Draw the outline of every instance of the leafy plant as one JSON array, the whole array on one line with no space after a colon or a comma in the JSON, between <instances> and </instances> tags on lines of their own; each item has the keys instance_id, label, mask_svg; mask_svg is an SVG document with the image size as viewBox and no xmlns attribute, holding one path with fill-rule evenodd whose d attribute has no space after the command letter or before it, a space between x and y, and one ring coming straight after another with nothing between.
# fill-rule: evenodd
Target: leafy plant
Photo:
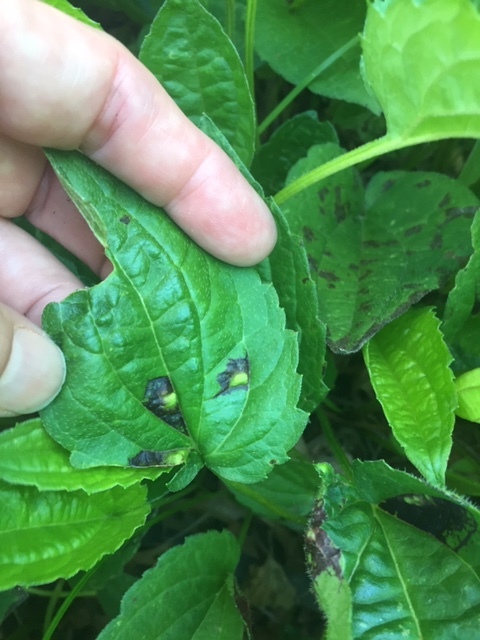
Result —
<instances>
[{"instance_id":1,"label":"leafy plant","mask_svg":"<svg viewBox=\"0 0 480 640\"><path fill-rule=\"evenodd\" d=\"M240 171L268 204L277 222L280 240L270 257L254 269L231 267L204 253L161 211L77 152L45 151L58 177L104 248L114 270L102 284L53 240L25 226L90 287L45 310L43 325L65 353L68 375L62 392L40 415L14 426L6 422L0 436L0 606L5 638L62 637L112 639L143 638L319 638L349 640L364 638L460 639L476 637L480 604L480 513L472 500L480 495L480 413L480 283L479 144L470 139L480 138L480 8L474 0L379 0L355 2L344 16L334 2L251 0L110 0L101 4L87 0L80 5L106 29L121 33L192 120L230 154ZM98 616L85 629L74 614L86 598ZM45 0L78 19L99 26L64 0ZM45 600L43 630L32 613Z\"/></svg>"}]
</instances>

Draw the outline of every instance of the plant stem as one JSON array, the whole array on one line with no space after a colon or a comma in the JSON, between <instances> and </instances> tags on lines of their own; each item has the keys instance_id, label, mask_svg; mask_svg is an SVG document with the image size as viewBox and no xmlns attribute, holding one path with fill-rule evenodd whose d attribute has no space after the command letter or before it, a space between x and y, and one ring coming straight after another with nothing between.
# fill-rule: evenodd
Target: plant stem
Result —
<instances>
[{"instance_id":1,"label":"plant stem","mask_svg":"<svg viewBox=\"0 0 480 640\"><path fill-rule=\"evenodd\" d=\"M258 134L261 135L274 120L292 103L294 99L320 75L332 65L358 42L358 36L355 36L344 45L323 61L314 69L298 84L290 91L260 124L258 127Z\"/></svg>"},{"instance_id":2,"label":"plant stem","mask_svg":"<svg viewBox=\"0 0 480 640\"><path fill-rule=\"evenodd\" d=\"M339 443L334 433L329 420L325 412L320 409L317 414L323 432L335 458L342 468L347 476L351 479L352 475L351 464L346 455L342 447Z\"/></svg>"},{"instance_id":3,"label":"plant stem","mask_svg":"<svg viewBox=\"0 0 480 640\"><path fill-rule=\"evenodd\" d=\"M275 201L279 205L283 204L289 199L311 186L332 175L366 160L380 156L392 151L417 143L417 141L413 142L412 139L406 139L398 137L390 137L387 133L384 137L376 139L333 159L301 176L285 187L274 196Z\"/></svg>"},{"instance_id":4,"label":"plant stem","mask_svg":"<svg viewBox=\"0 0 480 640\"><path fill-rule=\"evenodd\" d=\"M226 32L229 38L233 41L234 34L235 28L235 0L226 0Z\"/></svg>"},{"instance_id":5,"label":"plant stem","mask_svg":"<svg viewBox=\"0 0 480 640\"><path fill-rule=\"evenodd\" d=\"M238 536L238 540L240 548L243 548L247 535L249 529L253 518L253 512L249 511L244 520L242 524L242 527L240 531Z\"/></svg>"},{"instance_id":6,"label":"plant stem","mask_svg":"<svg viewBox=\"0 0 480 640\"><path fill-rule=\"evenodd\" d=\"M252 98L254 100L254 45L255 25L257 6L257 0L247 0L245 32L245 71Z\"/></svg>"},{"instance_id":7,"label":"plant stem","mask_svg":"<svg viewBox=\"0 0 480 640\"><path fill-rule=\"evenodd\" d=\"M66 612L77 596L90 579L98 566L97 564L84 574L72 590L59 608L55 616L44 633L42 640L50 640L55 632L56 629Z\"/></svg>"}]
</instances>

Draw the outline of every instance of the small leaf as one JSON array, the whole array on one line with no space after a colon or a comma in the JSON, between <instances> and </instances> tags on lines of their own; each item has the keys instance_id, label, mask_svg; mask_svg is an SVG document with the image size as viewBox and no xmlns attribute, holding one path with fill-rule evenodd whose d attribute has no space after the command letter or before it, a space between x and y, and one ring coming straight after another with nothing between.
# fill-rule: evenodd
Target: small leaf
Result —
<instances>
[{"instance_id":1,"label":"small leaf","mask_svg":"<svg viewBox=\"0 0 480 640\"><path fill-rule=\"evenodd\" d=\"M447 338L451 340L455 338L462 329L475 308L480 304L480 212L477 212L471 227L472 242L473 252L468 263L465 268L458 272L455 281L455 286L450 292L447 298L442 328Z\"/></svg>"},{"instance_id":2,"label":"small leaf","mask_svg":"<svg viewBox=\"0 0 480 640\"><path fill-rule=\"evenodd\" d=\"M251 485L247 485L240 483L227 483L228 488L232 491L239 502L249 508L255 513L270 519L280 519L292 524L303 525L307 515L311 512L318 488L318 475L312 464L295 455L286 463L273 469L268 478L261 482Z\"/></svg>"},{"instance_id":3,"label":"small leaf","mask_svg":"<svg viewBox=\"0 0 480 640\"><path fill-rule=\"evenodd\" d=\"M363 37L363 59L365 76L385 114L389 135L415 141L452 137L480 137L480 14L477 4L471 0L376 0L369 2Z\"/></svg>"},{"instance_id":4,"label":"small leaf","mask_svg":"<svg viewBox=\"0 0 480 640\"><path fill-rule=\"evenodd\" d=\"M255 137L255 110L242 64L237 52L218 22L197 0L166 0L153 22L150 30L141 47L140 60L150 69L183 111L197 124L200 117L205 114L211 118L233 146L244 163L248 166L253 156Z\"/></svg>"},{"instance_id":5,"label":"small leaf","mask_svg":"<svg viewBox=\"0 0 480 640\"><path fill-rule=\"evenodd\" d=\"M304 237L312 275L317 283L320 317L327 324L329 345L335 352L348 353L357 350L383 326L404 311L430 291L436 289L464 265L470 254L469 245L470 225L480 203L475 195L457 182L440 174L423 172L411 173L398 171L378 174L372 179L365 194L356 170L348 169L323 180L319 186L312 186L292 197L282 207L293 233ZM314 167L342 154L340 147L331 143L312 147L307 157L299 161L289 173L288 183Z\"/></svg>"},{"instance_id":6,"label":"small leaf","mask_svg":"<svg viewBox=\"0 0 480 640\"><path fill-rule=\"evenodd\" d=\"M445 480L445 473L452 444L451 436L454 424L454 412L457 405L457 396L452 372L449 366L452 360L439 329L439 323L431 309L417 309L409 312L387 326L366 345L364 352L365 360L372 384L395 436L410 460L431 484L442 485Z\"/></svg>"},{"instance_id":7,"label":"small leaf","mask_svg":"<svg viewBox=\"0 0 480 640\"><path fill-rule=\"evenodd\" d=\"M50 492L39 492L36 488L13 486L0 482L0 502L2 506L0 513L0 591L18 585L25 586L51 582L59 578L68 578L83 570L87 570L97 563L100 558L117 550L144 522L149 510L146 500L146 490L138 484L126 489L118 487L89 496L83 491L69 492L60 491Z\"/></svg>"},{"instance_id":8,"label":"small leaf","mask_svg":"<svg viewBox=\"0 0 480 640\"><path fill-rule=\"evenodd\" d=\"M183 545L172 548L161 556L156 566L146 572L143 576L127 593L123 599L120 616L111 622L99 636L97 640L129 640L139 637L140 629L142 640L178 640L182 638L194 640L241 640L244 636L244 623L235 603L234 575L240 554L238 543L229 532L211 532L188 537Z\"/></svg>"},{"instance_id":9,"label":"small leaf","mask_svg":"<svg viewBox=\"0 0 480 640\"><path fill-rule=\"evenodd\" d=\"M319 65L333 55L359 33L363 27L365 16L365 3L361 0L351 0L348 5L348 12L339 12L337 0L309 1L304 3L296 9L290 9L289 2L274 0L264 0L258 3L255 40L256 51L278 73L291 83L298 84ZM365 89L359 70L360 45L358 44L345 53L309 85L310 91L329 97L358 103L367 106L375 112L378 108L376 102Z\"/></svg>"},{"instance_id":10,"label":"small leaf","mask_svg":"<svg viewBox=\"0 0 480 640\"><path fill-rule=\"evenodd\" d=\"M32 485L41 490L60 490L73 491L81 489L89 494L107 490L115 486L127 487L140 482L143 478L154 479L171 468L137 470L108 467L78 470L72 467L69 461L69 454L54 440L48 435L43 427L40 419L35 419L19 424L13 428L0 433L0 480L11 484Z\"/></svg>"},{"instance_id":11,"label":"small leaf","mask_svg":"<svg viewBox=\"0 0 480 640\"><path fill-rule=\"evenodd\" d=\"M296 162L306 155L311 146L328 142L339 143L335 130L329 122L319 122L316 112L309 111L294 116L283 124L275 131L267 142L261 146L254 157L251 169L253 176L261 184L267 195L273 195L283 187L289 171Z\"/></svg>"},{"instance_id":12,"label":"small leaf","mask_svg":"<svg viewBox=\"0 0 480 640\"><path fill-rule=\"evenodd\" d=\"M455 382L458 396L458 406L456 410L456 414L461 417L472 422L480 423L480 369L474 369L458 377Z\"/></svg>"},{"instance_id":13,"label":"small leaf","mask_svg":"<svg viewBox=\"0 0 480 640\"><path fill-rule=\"evenodd\" d=\"M338 476L328 464L319 465L322 487L320 499L314 511L307 535L307 555L316 593L320 585L327 586L329 590L321 595L327 600L326 613L342 615L342 623L332 620L332 626L340 625L344 638L431 638L437 640L463 640L477 634L480 603L479 559L480 555L480 514L477 509L448 492L441 492L402 472L391 469L383 462L366 463L354 462L352 468L353 479L351 483ZM341 596L338 602L335 586Z\"/></svg>"},{"instance_id":14,"label":"small leaf","mask_svg":"<svg viewBox=\"0 0 480 640\"><path fill-rule=\"evenodd\" d=\"M64 351L67 361L67 378L61 393L42 413L43 426L63 446L72 452L71 464L79 469L106 465L139 466L176 463L178 456L199 459L218 475L238 482L256 482L264 478L273 464L285 462L305 425L306 415L295 407L300 393L300 378L294 372L299 358L295 333L285 330L285 318L273 286L262 284L255 270L232 267L219 262L197 247L165 214L80 154L72 152L49 151L48 155L64 187L106 249L114 269L106 281L88 290L76 292L64 302L46 307L43 324ZM220 384L232 360L248 359L248 384L226 389Z\"/></svg>"}]
</instances>

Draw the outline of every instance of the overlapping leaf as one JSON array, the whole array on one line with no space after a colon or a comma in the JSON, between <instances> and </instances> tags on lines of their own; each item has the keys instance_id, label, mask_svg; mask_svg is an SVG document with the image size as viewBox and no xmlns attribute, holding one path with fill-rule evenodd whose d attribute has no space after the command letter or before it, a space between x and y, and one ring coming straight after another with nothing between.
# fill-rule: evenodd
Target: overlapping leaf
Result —
<instances>
[{"instance_id":1,"label":"overlapping leaf","mask_svg":"<svg viewBox=\"0 0 480 640\"><path fill-rule=\"evenodd\" d=\"M249 165L253 155L255 136L255 114L254 107L241 61L236 50L215 18L196 0L166 0L153 22L141 48L140 59L150 69L183 111L195 122L204 114L210 117L224 134L245 164Z\"/></svg>"},{"instance_id":2,"label":"overlapping leaf","mask_svg":"<svg viewBox=\"0 0 480 640\"><path fill-rule=\"evenodd\" d=\"M385 324L407 309L411 304L438 287L462 267L470 254L469 241L471 221L478 207L478 199L467 189L453 180L439 174L396 172L377 174L370 183L365 195L357 173L349 168L305 190L285 202L283 209L293 233L303 236L313 276L317 283L321 318L327 325L330 346L335 351L350 352L358 349ZM307 157L296 164L289 174L289 180L293 180L310 169L340 154L342 149L333 144L313 146Z\"/></svg>"},{"instance_id":3,"label":"overlapping leaf","mask_svg":"<svg viewBox=\"0 0 480 640\"><path fill-rule=\"evenodd\" d=\"M19 585L29 585L47 583L61 577L68 578L83 570L90 569L103 555L115 552L126 539L130 538L136 529L143 524L149 511L146 501L146 489L138 484L126 489L119 487L90 495L82 491L52 491L40 492L34 487L19 487L0 482L0 499L2 506L0 514L0 591Z\"/></svg>"},{"instance_id":4,"label":"overlapping leaf","mask_svg":"<svg viewBox=\"0 0 480 640\"><path fill-rule=\"evenodd\" d=\"M457 395L450 365L452 357L443 340L438 321L430 308L411 310L385 327L368 342L364 350L365 360L374 390L397 440L402 446L406 455L430 483L444 486L446 469L452 444L452 435L455 419L454 412L457 406Z\"/></svg>"},{"instance_id":5,"label":"overlapping leaf","mask_svg":"<svg viewBox=\"0 0 480 640\"><path fill-rule=\"evenodd\" d=\"M255 271L227 266L206 254L189 240L166 215L84 157L77 153L48 152L61 181L103 245L115 269L106 281L91 289L75 293L64 302L48 307L44 316L45 327L62 348L67 358L67 379L61 394L42 413L47 432L72 453L71 464L80 468L103 465L170 466L173 460L200 455L202 462L223 477L242 482L261 481L273 464L284 462L304 427L306 416L295 407L300 393L300 379L295 373L298 356L295 334L285 330L285 320L272 285L263 285Z\"/></svg>"},{"instance_id":6,"label":"overlapping leaf","mask_svg":"<svg viewBox=\"0 0 480 640\"><path fill-rule=\"evenodd\" d=\"M75 469L70 465L68 452L47 434L38 418L17 425L13 428L0 433L0 480L12 484L32 486L45 491L75 491L80 489L90 494L109 489L115 486L127 487L140 482L143 478L154 479L163 471L169 469L125 469L109 467L86 469Z\"/></svg>"},{"instance_id":7,"label":"overlapping leaf","mask_svg":"<svg viewBox=\"0 0 480 640\"><path fill-rule=\"evenodd\" d=\"M212 532L189 537L182 546L174 547L161 556L156 566L147 572L127 593L123 601L120 615L110 623L100 635L97 640L129 640L139 636L140 628L142 640L177 640L182 637L197 640L209 639L222 640L243 640L245 627L244 622L235 604L234 574L240 555L238 544L229 532Z\"/></svg>"},{"instance_id":8,"label":"overlapping leaf","mask_svg":"<svg viewBox=\"0 0 480 640\"><path fill-rule=\"evenodd\" d=\"M307 535L308 558L315 590L328 615L335 615L326 638L333 640L340 628L343 640L355 640L368 637L404 637L448 640L474 637L478 629L478 612L480 608L480 515L476 509L452 495L435 490L403 472L395 471L382 462L372 463L355 462L353 466L352 484L335 474L329 465L319 465L322 484L321 499L315 508Z\"/></svg>"},{"instance_id":9,"label":"overlapping leaf","mask_svg":"<svg viewBox=\"0 0 480 640\"><path fill-rule=\"evenodd\" d=\"M310 1L298 3L298 7L292 7L292 3L273 0L264 0L258 2L255 45L259 54L276 71L291 83L295 84L300 82L317 67L353 39L362 29L365 17L365 3L361 0L351 0L348 5L348 11L339 11L337 0ZM309 87L312 91L326 96L358 103L376 110L376 102L366 91L361 78L359 66L360 54L360 44L356 43L325 70Z\"/></svg>"},{"instance_id":10,"label":"overlapping leaf","mask_svg":"<svg viewBox=\"0 0 480 640\"><path fill-rule=\"evenodd\" d=\"M362 44L365 75L385 114L389 134L412 142L447 137L480 137L480 13L477 2L470 0L375 0L369 3Z\"/></svg>"}]
</instances>

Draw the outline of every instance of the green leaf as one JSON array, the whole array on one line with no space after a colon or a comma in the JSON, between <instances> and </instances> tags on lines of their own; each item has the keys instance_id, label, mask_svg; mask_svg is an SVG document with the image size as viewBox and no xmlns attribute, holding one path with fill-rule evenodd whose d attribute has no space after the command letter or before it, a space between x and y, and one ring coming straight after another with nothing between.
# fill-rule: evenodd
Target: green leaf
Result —
<instances>
[{"instance_id":1,"label":"green leaf","mask_svg":"<svg viewBox=\"0 0 480 640\"><path fill-rule=\"evenodd\" d=\"M0 593L0 624L5 620L7 616L19 606L28 596L25 590L19 588L15 588L10 590Z\"/></svg>"},{"instance_id":2,"label":"green leaf","mask_svg":"<svg viewBox=\"0 0 480 640\"><path fill-rule=\"evenodd\" d=\"M112 553L143 524L149 511L146 501L146 489L138 484L126 489L118 487L89 496L84 491L68 492L61 491L39 492L36 488L12 486L1 482L0 487L0 502L2 506L0 513L0 590L8 589L16 585L26 586L51 582L59 578L69 578L79 571L90 569L103 555Z\"/></svg>"},{"instance_id":3,"label":"green leaf","mask_svg":"<svg viewBox=\"0 0 480 640\"><path fill-rule=\"evenodd\" d=\"M480 15L478 7L472 0L375 0L369 3L363 38L363 60L365 76L381 106L386 118L389 136L405 139L411 144L425 140L453 137L480 137Z\"/></svg>"},{"instance_id":4,"label":"green leaf","mask_svg":"<svg viewBox=\"0 0 480 640\"><path fill-rule=\"evenodd\" d=\"M455 281L455 286L450 292L447 298L442 327L447 339L454 339L462 329L473 311L480 303L480 213L477 213L473 221L471 229L473 252L468 263L465 268L458 272Z\"/></svg>"},{"instance_id":5,"label":"green leaf","mask_svg":"<svg viewBox=\"0 0 480 640\"><path fill-rule=\"evenodd\" d=\"M288 172L296 162L306 155L312 145L330 142L338 143L338 139L335 130L329 122L319 122L316 112L310 111L296 115L284 123L275 131L267 142L261 146L255 155L251 169L253 176L261 184L267 195L273 195L284 186Z\"/></svg>"},{"instance_id":6,"label":"green leaf","mask_svg":"<svg viewBox=\"0 0 480 640\"><path fill-rule=\"evenodd\" d=\"M457 415L469 421L480 423L480 369L474 369L458 377L455 382L458 399L458 406L456 410Z\"/></svg>"},{"instance_id":7,"label":"green leaf","mask_svg":"<svg viewBox=\"0 0 480 640\"><path fill-rule=\"evenodd\" d=\"M239 502L247 507L257 514L270 519L281 520L302 526L305 524L306 518L311 511L318 489L318 474L311 463L296 455L285 464L275 468L269 476L262 482L250 485L239 483L227 483L228 488L232 491Z\"/></svg>"},{"instance_id":8,"label":"green leaf","mask_svg":"<svg viewBox=\"0 0 480 640\"><path fill-rule=\"evenodd\" d=\"M333 350L342 353L356 351L383 326L429 292L436 289L464 265L469 255L470 222L478 208L478 199L461 184L443 175L424 172L411 173L398 171L378 174L373 178L364 194L358 174L351 168L325 179L319 186L312 186L289 199L282 207L293 233L303 236L313 277L316 281L320 306L320 318L327 324L329 344ZM290 172L288 181L293 181L310 169L341 153L341 149L332 143L312 147L307 157L299 161Z\"/></svg>"},{"instance_id":9,"label":"green leaf","mask_svg":"<svg viewBox=\"0 0 480 640\"><path fill-rule=\"evenodd\" d=\"M480 603L479 560L480 556L479 511L450 493L438 491L403 472L395 471L382 462L368 463L355 462L352 468L353 478L351 483L338 476L328 464L319 465L322 487L320 499L313 513L307 536L307 555L315 590L321 585L330 587L320 595L327 601L326 614L342 615L342 623L332 620L332 625L341 625L345 634L337 637L358 639L363 638L431 638L437 640L462 640L477 634ZM335 587L335 580L340 593L340 602Z\"/></svg>"},{"instance_id":10,"label":"green leaf","mask_svg":"<svg viewBox=\"0 0 480 640\"><path fill-rule=\"evenodd\" d=\"M326 367L325 357L326 353L326 327L319 317L317 293L315 283L311 277L306 253L300 239L292 234L282 211L271 201L271 207L276 219L278 238L276 245L268 259L271 279L279 296L280 303L285 310L288 327L298 332L299 344L299 359L298 370L302 377L302 389L299 404L300 408L309 413L313 412L327 394L328 389L323 380Z\"/></svg>"},{"instance_id":11,"label":"green leaf","mask_svg":"<svg viewBox=\"0 0 480 640\"><path fill-rule=\"evenodd\" d=\"M233 146L244 163L249 165L253 156L255 137L255 111L242 64L237 52L217 21L197 0L166 0L152 24L151 29L141 46L140 59L150 69L183 111L197 124L200 117L205 114L211 118Z\"/></svg>"},{"instance_id":12,"label":"green leaf","mask_svg":"<svg viewBox=\"0 0 480 640\"><path fill-rule=\"evenodd\" d=\"M108 467L77 470L70 465L68 452L47 434L39 418L22 423L0 434L0 480L13 484L34 486L41 490L60 490L73 491L81 489L89 494L107 490L115 486L127 487L139 482L144 478L155 480L165 469L125 469Z\"/></svg>"},{"instance_id":13,"label":"green leaf","mask_svg":"<svg viewBox=\"0 0 480 640\"><path fill-rule=\"evenodd\" d=\"M288 460L287 451L296 443L305 425L306 415L295 407L300 393L300 379L294 372L298 361L296 336L285 328L285 318L272 285L263 285L255 271L224 265L201 250L162 212L81 155L73 152L47 152L60 180L106 250L115 269L106 281L88 290L76 292L65 301L48 307L44 315L44 325L66 354L68 375L61 394L41 413L45 428L60 444L72 452L71 463L78 468L106 465L168 466L186 458L189 450L218 475L238 482L256 482L264 478L273 465ZM237 384L240 374L247 374L247 383Z\"/></svg>"},{"instance_id":14,"label":"green leaf","mask_svg":"<svg viewBox=\"0 0 480 640\"><path fill-rule=\"evenodd\" d=\"M111 622L99 636L97 640L130 640L141 636L143 640L177 640L184 637L193 640L241 640L244 636L244 623L235 603L234 572L240 556L240 549L234 537L227 530L221 533L212 531L208 533L189 537L182 546L174 547L161 556L156 566L147 572L127 593L122 603L120 616Z\"/></svg>"},{"instance_id":15,"label":"green leaf","mask_svg":"<svg viewBox=\"0 0 480 640\"><path fill-rule=\"evenodd\" d=\"M395 436L410 460L430 483L437 485L444 485L446 469L451 448L457 398L453 374L449 366L453 358L445 344L439 328L440 323L434 315L431 308L412 310L382 329L365 347L364 355L371 382Z\"/></svg>"},{"instance_id":16,"label":"green leaf","mask_svg":"<svg viewBox=\"0 0 480 640\"><path fill-rule=\"evenodd\" d=\"M361 0L351 0L348 4L348 11L339 12L337 0L324 0L320 3L311 0L292 10L287 2L275 0L263 0L258 3L257 13L255 46L258 53L275 71L293 84L298 84L321 63L332 56L360 32L363 27L365 16L365 2ZM378 110L375 100L366 91L360 74L359 63L361 50L359 42L331 65L308 86L311 91L332 98L346 100L367 106L374 111Z\"/></svg>"},{"instance_id":17,"label":"green leaf","mask_svg":"<svg viewBox=\"0 0 480 640\"><path fill-rule=\"evenodd\" d=\"M73 6L66 0L41 0L46 4L58 9L64 13L94 28L101 29L101 26L96 22L92 20L80 9Z\"/></svg>"}]
</instances>

